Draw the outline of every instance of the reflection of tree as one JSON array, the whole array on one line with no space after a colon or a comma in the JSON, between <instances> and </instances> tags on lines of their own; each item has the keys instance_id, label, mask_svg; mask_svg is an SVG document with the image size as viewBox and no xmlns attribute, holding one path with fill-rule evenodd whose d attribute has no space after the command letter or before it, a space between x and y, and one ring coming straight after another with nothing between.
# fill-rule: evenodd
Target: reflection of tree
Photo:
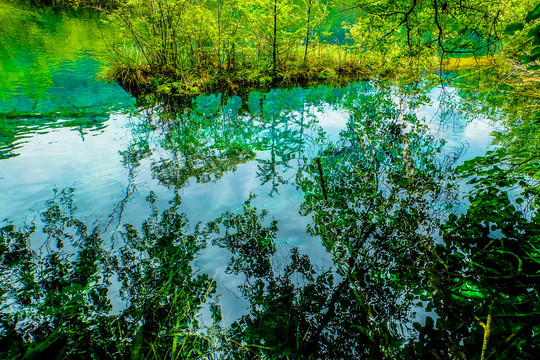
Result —
<instances>
[{"instance_id":1,"label":"reflection of tree","mask_svg":"<svg viewBox=\"0 0 540 360\"><path fill-rule=\"evenodd\" d=\"M258 215L248 202L242 214L227 217L227 232L215 242L234 253L229 268L234 274L244 274L247 280L242 290L251 302L251 312L231 327L229 337L245 346L233 349L234 358L249 358L252 353L271 358L393 358L405 342L411 306L421 292L428 268L424 261L433 244L427 233L433 213L432 205L444 195L444 190L437 186L441 179L441 171L435 165L432 154L438 150L432 139L424 135L420 126L405 127L415 122L411 111L407 124L401 120L403 114L395 110L388 93L371 92L355 105L354 114L339 144L327 147L321 154L326 175L327 199L323 198L318 169L307 164L298 177L306 195L303 211L313 213L314 224L311 233L321 236L327 248L334 256L336 271L322 271L315 268L308 257L293 249L287 263L280 268L275 261L273 245L277 230L275 222L266 228L261 225L265 214Z\"/></svg>"},{"instance_id":2,"label":"reflection of tree","mask_svg":"<svg viewBox=\"0 0 540 360\"><path fill-rule=\"evenodd\" d=\"M166 111L161 113L160 126L163 131L157 148L150 150L147 137L142 136L141 132L137 129L137 137L143 140L134 142L123 154L125 164L129 166L137 165L142 158L154 154L152 169L154 176L167 186L182 187L192 178L203 183L217 180L227 172L235 170L238 164L254 159L256 151L268 151L270 159L258 159L259 167L258 175L264 183L271 181L274 193L278 185L287 181L281 174L291 167L290 160L303 156L306 129L314 125L314 119L305 108L305 89L296 89L288 91L275 90L264 96L255 92L250 95L249 106L250 114L241 112L242 101L238 96L229 98L226 104L221 106L221 97L213 95L199 96L193 100L193 106L182 114L173 115ZM149 132L155 131L154 127L142 126Z\"/></svg>"},{"instance_id":3,"label":"reflection of tree","mask_svg":"<svg viewBox=\"0 0 540 360\"><path fill-rule=\"evenodd\" d=\"M213 242L232 251L229 272L247 277L241 293L250 300L250 314L243 317L227 331L232 358L399 358L534 358L539 323L537 280L540 272L538 255L540 224L537 213L522 213L516 206L534 200L535 194L527 190L520 195L511 195L507 188L529 185L521 173L502 169L492 156L477 159L457 169L459 177L470 177L475 186L471 192L469 209L461 216L451 215L441 226L439 222L454 187L448 168L434 159L439 147L429 136L424 135L422 127L411 111L405 114L397 110L385 93L366 95L363 102L351 104L353 115L339 143L328 146L321 153L325 179L323 186L316 165L307 164L298 177L306 195L303 211L313 213L312 233L319 235L334 258L335 272L315 269L308 257L293 249L285 263L277 261L274 242L278 225L274 222L265 226L265 212L260 213L248 202L240 214L229 214L217 221L227 229ZM433 312L425 321L415 320L414 311ZM444 242L434 242L437 233L442 234ZM326 187L327 197L323 195L322 186ZM212 228L219 233L219 225Z\"/></svg>"},{"instance_id":4,"label":"reflection of tree","mask_svg":"<svg viewBox=\"0 0 540 360\"><path fill-rule=\"evenodd\" d=\"M525 89L528 91L518 91L507 85L502 85L495 89L493 84L498 84L496 74L486 71L470 75L462 79L458 92L461 99L459 106L466 115L476 117L480 114L497 123L503 130L492 133L494 144L504 149L498 152L492 152L487 155L492 157L494 162L499 162L507 166L512 166L519 172L540 181L540 173L538 169L540 162L540 116L537 86L533 82Z\"/></svg>"},{"instance_id":5,"label":"reflection of tree","mask_svg":"<svg viewBox=\"0 0 540 360\"><path fill-rule=\"evenodd\" d=\"M286 184L288 180L282 176L292 167L291 160L296 157L301 158L306 155L304 153L306 130L314 125L314 120L307 111L306 91L302 89L284 90L274 89L262 97L262 108L260 114L260 121L266 128L261 135L262 148L269 152L269 159L258 159L258 172L256 176L260 177L263 185L270 181L272 185L271 194L277 193L279 184Z\"/></svg>"},{"instance_id":6,"label":"reflection of tree","mask_svg":"<svg viewBox=\"0 0 540 360\"><path fill-rule=\"evenodd\" d=\"M205 247L205 238L197 228L191 233L185 214L177 214L178 202L159 216L156 209L148 220L143 223L141 234L131 225L126 226L123 236L126 244L115 259L113 267L122 285L121 292L123 298L130 303L128 307L113 323L111 327L116 328L117 336L128 336L134 340L129 351L134 356L152 353L159 358L166 357L168 353L183 358L199 358L208 352L209 342L198 334L199 327L196 315L201 305L214 291L213 283L206 274L195 275L191 263L199 251ZM151 203L155 200L150 196Z\"/></svg>"},{"instance_id":7,"label":"reflection of tree","mask_svg":"<svg viewBox=\"0 0 540 360\"><path fill-rule=\"evenodd\" d=\"M76 358L160 358L173 354L173 358L200 358L209 352L209 341L199 333L196 315L201 306L215 290L208 276L195 274L191 267L192 260L205 245L205 238L199 230L190 231L185 216L177 213L175 204L160 216L155 209L140 231L128 224L123 233L125 244L118 252L105 252L98 230L88 231L85 224L76 219L72 200L73 190L68 189L58 193L41 214L43 230L47 236L44 255L31 250L29 242L36 227L18 231L12 225L0 229L0 273L1 281L0 306L2 313L0 321L0 358L45 358L49 359ZM112 283L117 281L122 285L121 294L128 306L117 314L110 314L112 306L108 292ZM149 200L152 204L155 199L151 195Z\"/></svg>"},{"instance_id":8,"label":"reflection of tree","mask_svg":"<svg viewBox=\"0 0 540 360\"><path fill-rule=\"evenodd\" d=\"M26 230L16 231L12 225L0 229L0 238L2 242L1 258L2 262L1 273L3 287L0 305L2 309L2 332L1 339L3 356L32 358L36 357L55 358L57 354L74 355L73 350L99 341L94 335L94 330L105 320L110 309L110 303L106 295L110 277L105 267L106 255L101 248L102 240L96 232L91 231L81 222L74 217L74 207L72 203L73 190L68 189L56 194L55 198L47 203L48 209L41 214L41 220L44 225L43 230L48 236L45 244L46 252L40 256L30 249L29 242L30 236L35 230L35 226Z\"/></svg>"},{"instance_id":9,"label":"reflection of tree","mask_svg":"<svg viewBox=\"0 0 540 360\"><path fill-rule=\"evenodd\" d=\"M152 157L152 170L154 177L170 187L183 187L191 178L203 183L217 180L227 172L235 170L238 164L246 162L255 158L255 151L259 152L257 175L263 184L270 182L272 186L271 194L276 193L278 186L289 181L286 175L289 170L302 164L306 156L306 143L321 135L320 128L316 127L315 111L323 106L338 106L342 103L356 101L359 94L374 90L369 84L353 84L344 89L337 89L327 86L305 89L273 90L265 95L254 91L248 95L246 111L242 111L242 99L235 96L228 98L224 105L220 95L202 95L194 99L190 108L184 108L182 112L167 102L149 110L148 122L135 130L137 140L123 153L125 165L130 167L137 166L144 157ZM144 131L148 134L155 132L156 128L162 130L157 143L148 142L149 136L143 136ZM156 114L160 125L151 125ZM298 164L291 163L295 158Z\"/></svg>"},{"instance_id":10,"label":"reflection of tree","mask_svg":"<svg viewBox=\"0 0 540 360\"><path fill-rule=\"evenodd\" d=\"M171 201L171 207L159 215L153 194L148 198L152 212L141 227L126 224L119 247L106 253L98 230L91 230L76 218L71 189L57 193L40 217L47 241L40 255L29 244L37 227L17 231L12 225L0 229L0 293L0 357L15 358L20 355L54 358L60 353L89 358L93 353L105 358L197 358L214 356L222 358L442 358L518 359L533 358L540 325L538 287L540 238L536 157L515 158L508 149L496 149L451 171L448 163L439 161L440 144L427 134L414 109L423 102L411 94L397 107L394 94L365 83L358 92L323 92L329 104L339 104L350 110L350 120L336 143L323 142L319 153L320 171L315 161L305 161L296 178L306 197L301 212L312 217L309 233L320 238L333 259L332 269L317 269L313 260L293 248L286 257L277 247L278 222L268 220L266 210L258 211L249 199L239 214L228 212L206 225L190 230L185 215L178 213L179 197ZM286 105L249 99L251 115L257 116L256 103L263 107L257 124L247 115L239 115L239 103L225 107L220 116L212 117L218 102L199 104L199 109L184 116L184 123L169 123L159 149L152 148L149 123L145 124L137 141L122 155L132 171L145 156L162 155L162 161L154 161L154 175L171 186L181 186L191 177L203 182L219 178L255 151L275 148L275 165L285 167L295 151L302 156L307 127L302 110L312 93L293 100L288 95L276 100ZM215 292L215 283L205 275L194 272L191 265L211 237L213 244L232 252L227 272L245 281L240 293L250 302L249 313L228 327L215 327L219 332L211 339L202 331L197 314ZM447 216L457 186L455 181L465 179L470 183L466 210ZM111 315L110 289L118 285L126 307ZM214 320L219 320L219 305L209 304ZM276 139L292 138L281 143L266 137L273 130Z\"/></svg>"},{"instance_id":11,"label":"reflection of tree","mask_svg":"<svg viewBox=\"0 0 540 360\"><path fill-rule=\"evenodd\" d=\"M237 165L254 158L253 150L257 148L256 128L240 116L229 116L225 114L227 109L223 109L224 115L211 117L215 112L209 115L192 110L182 115L180 120L161 123L164 130L157 149L150 151L146 142L142 146L132 146L125 154L124 158L128 163L133 156L137 163L144 157L153 153L157 156L152 160L152 171L154 176L169 187L182 188L192 177L198 182L204 183L217 180L227 172L236 170Z\"/></svg>"},{"instance_id":12,"label":"reflection of tree","mask_svg":"<svg viewBox=\"0 0 540 360\"><path fill-rule=\"evenodd\" d=\"M250 302L250 314L244 316L230 327L223 336L227 338L228 348L226 352L230 358L251 358L260 353L263 358L291 358L300 356L305 349L305 337L317 318L324 310L326 294L332 286L333 281L332 272L317 274L308 257L293 249L291 253L290 263L280 270L275 261L277 222L273 221L267 224L265 211L258 212L248 200L240 214L227 213L211 224L210 229L218 235L214 243L231 251L232 255L227 271L238 276L245 276L247 282L241 289L242 293Z\"/></svg>"},{"instance_id":13,"label":"reflection of tree","mask_svg":"<svg viewBox=\"0 0 540 360\"><path fill-rule=\"evenodd\" d=\"M434 309L438 316L437 322L419 328L421 336L415 351L443 355L449 353L458 358L505 359L530 359L535 357L538 343L537 336L540 326L538 279L540 275L540 220L539 213L533 209L538 206L538 188L531 188L526 175L517 167L506 167L493 153L467 162L458 169L461 177L468 179L473 188L468 197L470 204L466 212L459 216L451 215L442 229L444 244L438 245L434 254L436 260L429 276L434 295L428 306ZM525 190L516 194L517 186ZM505 154L504 149L494 153Z\"/></svg>"},{"instance_id":14,"label":"reflection of tree","mask_svg":"<svg viewBox=\"0 0 540 360\"><path fill-rule=\"evenodd\" d=\"M460 216L452 215L440 226L434 209L444 203L446 177L451 179L449 173L444 174L433 159L432 141L423 134L410 114L396 114L393 105L384 99L374 99L377 106L358 106L353 108L354 118L342 136L343 142L323 153L328 199L324 202L315 167L308 171L311 175L302 183L307 193L306 210L314 211L314 231L322 236L340 269L350 279L348 286L355 288L357 299L366 303L368 321L359 319L355 324L366 324L365 329L372 331L371 341L386 357L396 351L409 358L531 358L536 347L535 338L539 325L537 281L540 272L538 253L539 237L538 216L530 202L537 201L538 187L534 179L536 158L532 157L507 162L506 149L495 150L456 169L460 178L471 177L470 205L466 213ZM390 339L399 339L397 327L412 323L407 314L418 300L424 300L425 310L436 312L436 322L428 316L424 325L413 323L419 334L411 338L402 338L403 350L394 347ZM435 245L430 235L436 233L438 226L445 242ZM529 213L523 213L515 208L521 204L528 204ZM391 120L402 117L408 121L408 131L400 121Z\"/></svg>"},{"instance_id":15,"label":"reflection of tree","mask_svg":"<svg viewBox=\"0 0 540 360\"><path fill-rule=\"evenodd\" d=\"M12 157L17 156L17 149L22 146L18 140L30 137L38 130L65 128L76 129L82 137L91 132L102 130L106 127L106 123L109 118L109 109L103 109L98 113L95 108L88 111L81 109L71 109L67 112L62 109L56 109L55 113L45 114L28 114L17 112L5 114L0 113L0 160ZM63 120L68 117L70 120Z\"/></svg>"},{"instance_id":16,"label":"reflection of tree","mask_svg":"<svg viewBox=\"0 0 540 360\"><path fill-rule=\"evenodd\" d=\"M426 272L425 255L433 244L429 235L432 230L437 201L444 200L445 194L442 181L442 172L434 160L438 143L423 133L423 129L414 115L414 107L404 114L398 109L388 93L381 91L364 94L358 103L350 103L352 116L338 143L330 146L320 154L324 171L327 199L323 199L319 172L315 166L308 166L301 180L306 196L303 211L313 213L314 222L312 232L321 236L326 247L334 256L334 260L343 279L332 295L335 303L347 305L326 324L333 342L350 345L352 353L343 352L341 356L350 357L356 354L384 358L393 357L403 342L412 305L421 289Z\"/></svg>"},{"instance_id":17,"label":"reflection of tree","mask_svg":"<svg viewBox=\"0 0 540 360\"><path fill-rule=\"evenodd\" d=\"M302 166L305 159L310 156L306 152L306 145L322 135L322 129L317 126L317 118L314 112L317 110L321 111L324 106L331 107L335 106L340 107L343 103L355 101L358 95L371 90L370 85L363 83L356 83L341 89L334 88L329 86L320 86L307 89L298 88L285 90L275 89L264 95L256 92L250 93L248 103L251 114L259 120L263 130L260 135L262 145L261 149L269 152L269 159L257 159L259 164L257 176L261 178L262 185L270 181L272 185L271 195L277 193L277 189L280 184L285 184L290 180L284 177L288 170ZM291 164L292 159L297 159L297 164Z\"/></svg>"},{"instance_id":18,"label":"reflection of tree","mask_svg":"<svg viewBox=\"0 0 540 360\"><path fill-rule=\"evenodd\" d=\"M180 188L184 186L190 178L194 178L198 182L204 183L217 180L227 172L236 170L237 165L253 158L255 153L244 143L232 143L227 147L217 145L209 141L202 128L194 128L190 126L190 128L176 129L167 135L165 147L170 150L169 154L153 164L152 170L157 179L163 184Z\"/></svg>"}]
</instances>

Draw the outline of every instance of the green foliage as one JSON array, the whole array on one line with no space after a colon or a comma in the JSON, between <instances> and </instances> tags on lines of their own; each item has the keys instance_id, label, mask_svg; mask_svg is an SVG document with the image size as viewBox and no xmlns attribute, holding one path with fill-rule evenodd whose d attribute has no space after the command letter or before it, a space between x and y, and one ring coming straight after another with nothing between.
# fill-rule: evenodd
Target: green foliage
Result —
<instances>
[{"instance_id":1,"label":"green foliage","mask_svg":"<svg viewBox=\"0 0 540 360\"><path fill-rule=\"evenodd\" d=\"M359 14L357 21L351 28L351 35L360 50L367 51L375 47L385 56L395 53L399 56L408 55L419 55L424 56L437 55L459 57L493 54L500 46L502 39L502 28L510 21L518 19L530 1L511 1L507 3L477 0L420 1L412 0L382 1L357 1Z\"/></svg>"},{"instance_id":2,"label":"green foliage","mask_svg":"<svg viewBox=\"0 0 540 360\"><path fill-rule=\"evenodd\" d=\"M109 277L106 273L106 256L101 247L102 241L97 231L88 231L87 226L74 217L74 207L72 201L73 189L67 189L55 194L55 198L47 202L48 209L41 216L47 238L45 246L46 253L40 257L30 248L28 240L35 227L19 231L10 226L0 230L1 237L5 245L2 257L2 279L17 286L3 290L1 306L7 310L6 305L11 309L2 320L4 350L6 355L12 358L26 358L30 359L44 357L57 358L57 353L75 357L83 346L99 344L100 339L90 336L106 318L111 307L106 295L110 284ZM76 256L71 256L63 250L74 249ZM12 304L18 304L14 309Z\"/></svg>"},{"instance_id":3,"label":"green foliage","mask_svg":"<svg viewBox=\"0 0 540 360\"><path fill-rule=\"evenodd\" d=\"M461 177L469 179L469 184L473 185L468 197L469 206L465 213L458 215L451 214L442 228L444 244L438 244L436 254L437 262L430 275L430 282L435 292L430 304L439 316L435 325L426 326L421 330L425 340L417 345L417 350L444 355L445 351L436 351L443 336L440 329L455 329L444 337L454 357L464 356L468 358L527 359L534 357L537 340L535 335L540 327L540 319L538 311L538 293L536 284L540 270L540 260L538 249L540 242L540 224L537 210L528 215L525 211L529 206L520 205L526 201L538 205L538 196L527 191L515 198L508 189L525 185L523 177L513 169L500 169L500 157L505 151L501 149L490 156L469 161L457 169Z\"/></svg>"},{"instance_id":4,"label":"green foliage","mask_svg":"<svg viewBox=\"0 0 540 360\"><path fill-rule=\"evenodd\" d=\"M122 25L122 35L114 41L112 63L105 76L109 79L116 81L133 94L138 95L156 90L168 94L193 94L201 91L212 92L228 89L234 91L243 86L263 88L279 83L294 85L313 82L334 81L337 75L350 80L357 80L363 76L365 68L362 59L343 47L325 44L322 38L324 31L322 25L329 13L331 1L260 0L252 3L241 0L221 0L217 2L198 1L134 0L126 3L108 16L108 22ZM151 83L157 78L161 84Z\"/></svg>"},{"instance_id":5,"label":"green foliage","mask_svg":"<svg viewBox=\"0 0 540 360\"><path fill-rule=\"evenodd\" d=\"M155 210L153 216L143 223L141 234L132 225L126 225L123 235L125 246L121 248L118 256L114 258L113 268L122 286L121 295L129 304L120 317L111 322L111 328L119 338L134 339L123 351L125 355L152 354L152 358L162 358L168 355L174 358L200 358L209 352L209 342L203 335L198 333L199 327L196 315L199 308L215 290L213 283L205 274L196 275L191 267L191 263L198 252L205 247L205 240L198 227L191 234L185 214L179 214L175 211L179 203L166 210L160 217ZM149 200L152 204L154 200L151 194Z\"/></svg>"},{"instance_id":6,"label":"green foliage","mask_svg":"<svg viewBox=\"0 0 540 360\"><path fill-rule=\"evenodd\" d=\"M190 229L186 215L179 212L181 198L175 197L167 210L159 212L153 192L148 198L151 215L141 224L126 224L113 245L76 216L73 188L58 191L35 220L44 234L36 234L37 224L19 229L10 224L0 228L0 358L136 358L391 358L534 358L540 327L538 287L540 245L538 119L537 102L474 92L492 114L504 109L514 119L506 121L507 131L496 136L498 148L451 171L452 163L440 155L441 147L416 112L427 100L422 91L413 88L396 91L370 83L335 89L327 86L249 94L245 105L240 98L206 94L187 102L191 109L180 112L174 101L155 108L160 117L138 127L136 139L121 155L131 174L147 158L153 178L177 193L191 181L214 182L256 156L254 151L265 151L269 156L257 160L257 177L262 185L271 184L271 196L294 179L305 195L301 213L312 216L308 233L321 240L332 258L331 269L321 268L299 250L279 248L279 224L250 198L238 212L228 211L205 225ZM279 80L289 84L318 81L363 71L369 64L388 77L396 67L412 66L418 73L429 68L433 55L480 55L504 48L509 54L527 53L521 60L533 64L539 56L540 7L529 1L503 3L476 0L420 1L357 1L358 20L347 27L351 42L341 47L323 42L335 34L322 30L330 3L321 1L258 0L254 1L136 0L123 2L75 1L69 4L114 7L108 19L123 29L113 46L113 71L107 75L135 94L142 93L141 83L174 100L176 95L194 95L225 82L233 91L246 84L269 88ZM194 268L195 260L210 243L231 253L226 272L244 281L238 290L249 304L248 312L230 326L222 325L219 304L209 300L218 291L216 282ZM14 70L2 80L8 90L20 82L21 74L45 74L40 97L54 80L64 85L74 78L59 80L41 59L26 73L18 70L23 59L16 38L35 45L37 28L27 27L15 8L1 4L1 15L8 25L0 30L9 45L1 47ZM2 115L2 142L12 144L23 114L29 127L66 116L79 115L76 120L63 123L83 129L102 126L101 108L80 106L44 111L40 104L30 101ZM314 107L337 106L349 111L349 122L336 143L329 143L314 125ZM67 40L52 53L71 61L80 49L79 32L62 32ZM71 21L43 12L37 24L47 30L61 29ZM460 184L469 190L463 204L448 215ZM201 310L209 308L214 324L201 323ZM317 153L307 155L306 140L313 145L318 134ZM123 307L111 308L117 287ZM293 160L302 166L296 177L290 175ZM150 137L158 127L163 132L155 145ZM23 15L34 19L37 14L25 11ZM469 110L481 110L476 101Z\"/></svg>"},{"instance_id":7,"label":"green foliage","mask_svg":"<svg viewBox=\"0 0 540 360\"><path fill-rule=\"evenodd\" d=\"M537 21L540 17L540 3L534 9L528 12L523 22L512 23L506 27L506 32L511 35L514 35L517 31L522 31L527 28L525 39L530 44L526 50L528 54L520 56L521 62L527 64L533 63L540 59L540 26ZM537 70L539 66L533 66L532 69Z\"/></svg>"},{"instance_id":8,"label":"green foliage","mask_svg":"<svg viewBox=\"0 0 540 360\"><path fill-rule=\"evenodd\" d=\"M105 12L104 22L119 29L117 35L109 41L110 65L103 75L108 79L115 81L136 96L152 92L193 96L203 92L230 90L235 93L243 86L264 88L279 84L286 86L302 84L366 79L372 77L404 77L410 82L443 66L434 58L475 57L495 54L513 59L519 57L533 67L539 55L538 44L537 4L532 0L513 0L506 3L481 0L441 0L357 1L350 8L327 0L259 0L250 2L243 0L220 0L215 2L202 0L134 0L126 1L74 0L56 1L69 7L88 7ZM355 20L337 24L338 16L344 6Z\"/></svg>"},{"instance_id":9,"label":"green foliage","mask_svg":"<svg viewBox=\"0 0 540 360\"><path fill-rule=\"evenodd\" d=\"M117 8L125 0L13 0L18 4L28 5L34 7L49 8L65 10L77 10L83 8L91 8L101 10L105 10Z\"/></svg>"},{"instance_id":10,"label":"green foliage","mask_svg":"<svg viewBox=\"0 0 540 360\"><path fill-rule=\"evenodd\" d=\"M123 36L117 39L113 48L114 60L107 77L118 82L135 95L159 90L167 94L193 94L229 90L234 93L243 87L265 88L274 85L290 85L365 79L371 77L402 77L409 82L416 81L427 73L443 70L441 59L458 58L473 58L496 54L503 57L525 56L533 62L539 54L524 43L536 34L536 27L528 26L524 29L523 17L535 24L533 0L505 3L480 0L418 1L414 0L386 1L357 1L349 10L356 20L339 24L331 23L340 11L329 1L259 0L251 3L241 0L221 0L215 3L202 1L134 0L123 5L109 16L110 21L123 24ZM131 54L124 49L136 45L138 59L144 59L136 66L125 66L134 62ZM152 78L157 78L168 85L159 87L152 84ZM182 83L176 90L169 83ZM345 34L347 39L339 39Z\"/></svg>"},{"instance_id":11,"label":"green foliage","mask_svg":"<svg viewBox=\"0 0 540 360\"><path fill-rule=\"evenodd\" d=\"M437 218L437 204L444 204L446 196L442 170L435 161L439 146L428 136L424 135L421 123L413 111L422 101L422 94L410 96L419 103L407 102L409 111L402 113L396 108L390 93L366 83L360 94L344 99L344 105L350 109L351 117L337 144L327 144L321 153L321 170L311 163L302 170L300 182L307 197L301 209L313 216L312 233L321 236L323 243L332 255L343 282L332 291L336 305L335 314L329 321L327 329L316 342L324 354L326 342L334 344L326 355L348 358L361 355L368 358L386 358L399 357L400 349L406 341L401 327L422 288L427 269L425 259L433 244L427 235ZM406 94L401 101L408 99Z\"/></svg>"}]
</instances>

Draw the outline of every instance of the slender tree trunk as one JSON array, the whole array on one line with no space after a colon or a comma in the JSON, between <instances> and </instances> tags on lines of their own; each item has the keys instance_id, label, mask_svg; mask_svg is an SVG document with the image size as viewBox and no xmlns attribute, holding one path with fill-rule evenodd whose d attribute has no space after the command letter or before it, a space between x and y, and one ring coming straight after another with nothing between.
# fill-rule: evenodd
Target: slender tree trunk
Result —
<instances>
[{"instance_id":1,"label":"slender tree trunk","mask_svg":"<svg viewBox=\"0 0 540 360\"><path fill-rule=\"evenodd\" d=\"M236 67L236 54L235 43L233 42L231 49L231 57L232 69L234 70Z\"/></svg>"},{"instance_id":2,"label":"slender tree trunk","mask_svg":"<svg viewBox=\"0 0 540 360\"><path fill-rule=\"evenodd\" d=\"M221 53L222 40L221 33L221 1L219 0L217 1L218 21L218 46L217 50L218 62L218 67L220 70L222 66Z\"/></svg>"},{"instance_id":3,"label":"slender tree trunk","mask_svg":"<svg viewBox=\"0 0 540 360\"><path fill-rule=\"evenodd\" d=\"M274 7L273 16L274 20L273 33L273 70L272 70L275 75L276 71L276 67L277 49L277 1L279 0L274 0Z\"/></svg>"},{"instance_id":4,"label":"slender tree trunk","mask_svg":"<svg viewBox=\"0 0 540 360\"><path fill-rule=\"evenodd\" d=\"M312 5L312 0L309 0L308 6L307 9L307 27L305 43L305 49L303 62L306 63L308 50L310 34L310 16Z\"/></svg>"}]
</instances>

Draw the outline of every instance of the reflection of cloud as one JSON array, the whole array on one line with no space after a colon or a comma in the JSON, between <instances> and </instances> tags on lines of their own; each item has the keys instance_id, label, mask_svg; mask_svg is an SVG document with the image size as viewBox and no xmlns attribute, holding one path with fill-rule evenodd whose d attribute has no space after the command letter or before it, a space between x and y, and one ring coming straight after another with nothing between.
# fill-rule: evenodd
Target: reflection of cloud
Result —
<instances>
[{"instance_id":1,"label":"reflection of cloud","mask_svg":"<svg viewBox=\"0 0 540 360\"><path fill-rule=\"evenodd\" d=\"M190 181L190 185L182 189L182 205L180 210L186 212L193 223L196 223L200 221L204 223L214 219L226 211L234 209L241 209L242 204L248 199L251 192L255 193L260 186L256 177L257 162L251 161L245 164L240 164L235 172L226 173L223 177L216 181L205 183L198 183L195 181Z\"/></svg>"},{"instance_id":2,"label":"reflection of cloud","mask_svg":"<svg viewBox=\"0 0 540 360\"><path fill-rule=\"evenodd\" d=\"M339 139L339 135L340 131L344 129L349 119L349 111L342 109L336 109L328 105L324 106L320 110L316 109L313 113L316 117L319 125L324 129L326 134L329 141L335 141Z\"/></svg>"},{"instance_id":3,"label":"reflection of cloud","mask_svg":"<svg viewBox=\"0 0 540 360\"><path fill-rule=\"evenodd\" d=\"M467 124L464 131L464 137L471 142L473 142L479 146L483 146L485 147L491 143L491 138L490 133L494 130L494 126L486 119L475 119Z\"/></svg>"},{"instance_id":4,"label":"reflection of cloud","mask_svg":"<svg viewBox=\"0 0 540 360\"><path fill-rule=\"evenodd\" d=\"M451 103L446 103L432 99L432 103L422 107L418 112L418 118L424 117L431 132L435 137L443 139L446 143L445 148L447 152L461 152L461 149L467 149L463 156L460 158L460 162L484 155L493 140L492 132L497 130L497 126L492 120L485 117L478 113L467 113L451 107L461 99L457 98L447 100ZM435 89L430 96L441 96L440 89ZM456 94L454 94L448 91L448 96Z\"/></svg>"},{"instance_id":5,"label":"reflection of cloud","mask_svg":"<svg viewBox=\"0 0 540 360\"><path fill-rule=\"evenodd\" d=\"M492 142L493 138L492 134L496 129L496 127L491 120L484 118L478 118L467 123L461 136L469 145L469 149L460 160L465 161L485 154Z\"/></svg>"}]
</instances>

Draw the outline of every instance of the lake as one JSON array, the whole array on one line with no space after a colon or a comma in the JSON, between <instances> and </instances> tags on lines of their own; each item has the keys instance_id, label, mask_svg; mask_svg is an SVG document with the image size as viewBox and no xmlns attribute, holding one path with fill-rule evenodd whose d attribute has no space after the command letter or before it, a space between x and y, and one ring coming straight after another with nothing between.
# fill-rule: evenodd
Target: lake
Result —
<instances>
[{"instance_id":1,"label":"lake","mask_svg":"<svg viewBox=\"0 0 540 360\"><path fill-rule=\"evenodd\" d=\"M538 292L540 229L537 212L538 146L536 100L474 87L465 81L450 84L397 86L374 80L336 88L328 86L250 92L246 97L203 94L184 107L169 101L141 104L117 85L99 81L98 74L106 60L106 47L92 15L23 10L2 2L0 37L0 258L2 262L0 297L0 352L2 358L92 358L257 358L394 358L499 356L530 359L538 342ZM481 347L490 338L488 353Z\"/></svg>"}]
</instances>

